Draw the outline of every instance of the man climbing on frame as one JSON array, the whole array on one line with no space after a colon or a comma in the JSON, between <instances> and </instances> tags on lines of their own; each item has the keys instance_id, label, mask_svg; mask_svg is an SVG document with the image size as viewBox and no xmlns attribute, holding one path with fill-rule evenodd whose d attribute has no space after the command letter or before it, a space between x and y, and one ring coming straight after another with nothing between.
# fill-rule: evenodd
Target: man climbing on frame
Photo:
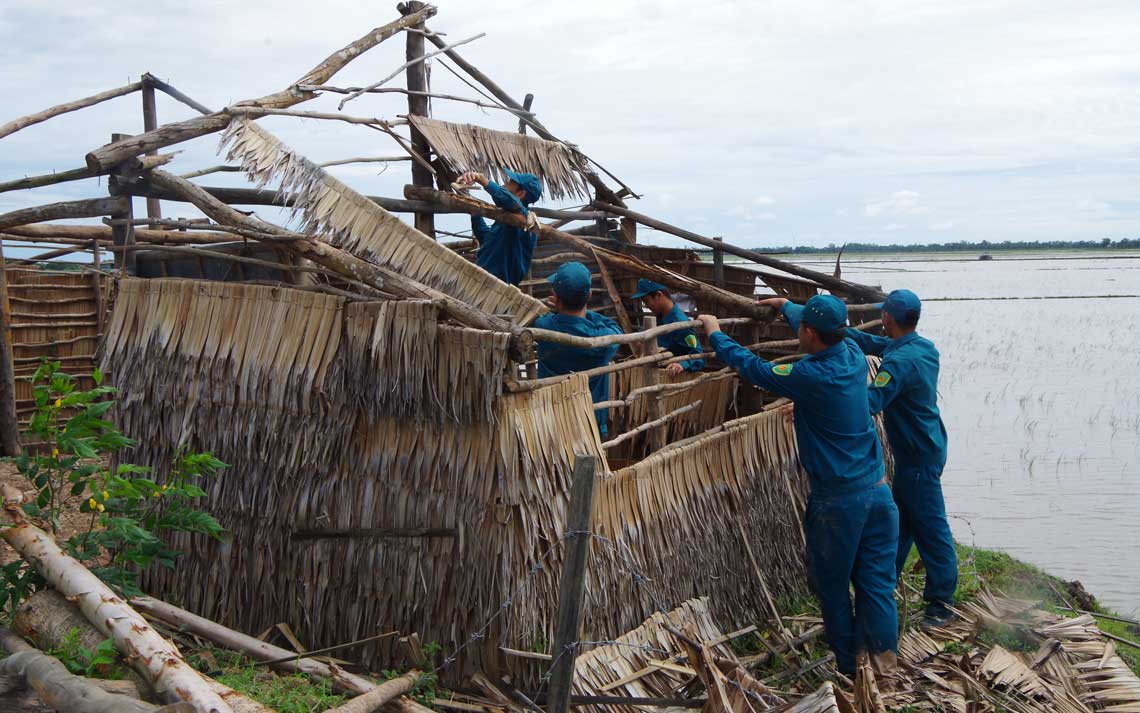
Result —
<instances>
[{"instance_id":1,"label":"man climbing on frame","mask_svg":"<svg viewBox=\"0 0 1140 713\"><path fill-rule=\"evenodd\" d=\"M505 282L517 286L528 275L537 239L537 233L498 222L489 227L481 216L471 216L473 234L479 245L476 260L477 265ZM525 216L529 215L529 206L538 201L542 194L542 184L536 175L528 173L518 173L504 168L504 173L508 179L504 185L491 181L482 173L468 172L457 178L457 184L478 184L484 187L498 208Z\"/></svg>"},{"instance_id":2,"label":"man climbing on frame","mask_svg":"<svg viewBox=\"0 0 1140 713\"><path fill-rule=\"evenodd\" d=\"M581 262L569 262L562 265L548 279L553 289L552 303L555 311L540 316L534 323L535 327L583 337L595 337L610 334L621 334L622 330L616 322L586 308L591 288L591 274ZM585 349L541 341L537 342L538 378L584 371L609 364L617 353L618 346L614 345ZM589 384L593 403L609 400L609 374L590 377ZM607 409L594 411L600 435L604 439L607 434Z\"/></svg>"},{"instance_id":3,"label":"man climbing on frame","mask_svg":"<svg viewBox=\"0 0 1140 713\"><path fill-rule=\"evenodd\" d=\"M746 380L772 393L794 401L794 424L802 465L809 476L811 492L804 519L809 577L819 599L826 633L840 672L853 677L858 652L867 652L879 673L891 673L896 665L898 621L894 593L896 579L894 566L898 537L898 513L885 479L882 452L868 407L867 362L855 343L845 338L846 306L832 295L815 295L803 307L784 301L781 312L798 333L801 349L809 355L798 362L775 364L759 358L720 331L716 316L698 316L720 360L737 369ZM848 589L853 583L855 592L854 611Z\"/></svg>"},{"instance_id":4,"label":"man climbing on frame","mask_svg":"<svg viewBox=\"0 0 1140 713\"><path fill-rule=\"evenodd\" d=\"M924 625L937 627L944 626L955 617L951 610L957 585L957 556L946 513L941 477L947 456L947 435L937 404L937 384L939 372L939 353L932 342L916 332L922 304L916 294L908 290L894 290L881 305L885 338L849 328L848 335L867 355L881 356L883 361L868 393L870 413L884 412L884 424L895 461L893 493L899 512L899 542L895 570L901 575L912 546L916 546L926 571L924 598L926 604Z\"/></svg>"},{"instance_id":5,"label":"man climbing on frame","mask_svg":"<svg viewBox=\"0 0 1140 713\"><path fill-rule=\"evenodd\" d=\"M637 284L637 291L633 294L633 298L642 300L643 304L658 318L658 325L672 324L689 320L679 306L675 304L667 288L659 283L641 277ZM662 350L671 352L675 356L683 356L703 353L694 329L690 328L657 336L657 344ZM693 372L703 371L705 364L702 358L668 364L665 370L670 376L676 376L684 371Z\"/></svg>"}]
</instances>

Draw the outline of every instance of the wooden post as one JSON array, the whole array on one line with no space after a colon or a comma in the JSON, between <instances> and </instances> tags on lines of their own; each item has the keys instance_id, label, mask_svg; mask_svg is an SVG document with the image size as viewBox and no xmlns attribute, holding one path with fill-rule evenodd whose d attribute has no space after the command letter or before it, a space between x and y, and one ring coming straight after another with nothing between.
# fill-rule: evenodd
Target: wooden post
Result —
<instances>
[{"instance_id":1,"label":"wooden post","mask_svg":"<svg viewBox=\"0 0 1140 713\"><path fill-rule=\"evenodd\" d=\"M580 455L575 458L569 510L566 526L566 557L560 581L557 620L553 653L555 658L551 671L548 713L568 713L572 682L580 635L585 582L591 539L590 535L596 460L594 456Z\"/></svg>"},{"instance_id":2,"label":"wooden post","mask_svg":"<svg viewBox=\"0 0 1140 713\"><path fill-rule=\"evenodd\" d=\"M716 286L723 289L725 285L724 262L723 258L724 254L720 247L713 247L714 278L714 282ZM713 240L718 243L723 243L723 237L714 237Z\"/></svg>"},{"instance_id":3,"label":"wooden post","mask_svg":"<svg viewBox=\"0 0 1140 713\"><path fill-rule=\"evenodd\" d=\"M406 69L407 89L411 92L430 92L429 88L426 62L417 62ZM417 32L406 32L406 61L412 61L424 55L424 34ZM426 161L430 161L430 147L426 139L413 125L410 129L412 150ZM430 171L418 162L413 161L411 168L413 185L422 186L434 186L434 177ZM429 100L427 96L409 93L408 98L409 114L429 116ZM416 213L414 219L415 229L435 239L434 222L434 215L430 213ZM398 11L405 16L418 12L426 5L422 2L414 0L397 5ZM422 30L426 26L421 22L413 28Z\"/></svg>"},{"instance_id":4,"label":"wooden post","mask_svg":"<svg viewBox=\"0 0 1140 713\"><path fill-rule=\"evenodd\" d=\"M120 207L110 215L113 220L119 221L112 226L112 238L114 247L120 249L114 251L115 267L119 270L121 275L134 275L136 271L136 254L134 250L125 250L121 248L135 245L135 233L133 223L134 218L133 209L133 199L128 195L119 196ZM108 186L111 193L115 196L116 188L116 182L119 176L119 167L112 170ZM111 138L112 143L119 141L127 137L126 134L114 133Z\"/></svg>"},{"instance_id":5,"label":"wooden post","mask_svg":"<svg viewBox=\"0 0 1140 713\"><path fill-rule=\"evenodd\" d=\"M144 131L149 132L157 129L158 127L155 97L155 87L145 78L150 75L145 75L141 90ZM162 218L160 201L156 198L146 198L147 218L154 221ZM157 156L157 148L146 152L146 156ZM152 221L148 227L156 229L156 224Z\"/></svg>"},{"instance_id":6,"label":"wooden post","mask_svg":"<svg viewBox=\"0 0 1140 713\"><path fill-rule=\"evenodd\" d=\"M659 394L646 396L649 420L655 421L663 417L663 413ZM665 445L665 434L664 427L659 427L649 430L649 444L650 452L656 451ZM647 356L657 354L660 350L655 336L647 339L642 346L643 354ZM642 319L642 330L651 329L657 326L657 318L652 315L645 315Z\"/></svg>"},{"instance_id":7,"label":"wooden post","mask_svg":"<svg viewBox=\"0 0 1140 713\"><path fill-rule=\"evenodd\" d=\"M0 239L0 452L2 456L16 456L22 454L19 439L19 424L17 419L11 336L11 318L6 275L6 263L3 256L3 245Z\"/></svg>"},{"instance_id":8,"label":"wooden post","mask_svg":"<svg viewBox=\"0 0 1140 713\"><path fill-rule=\"evenodd\" d=\"M103 337L104 311L102 284L101 249L97 240L92 240L93 260L94 274L93 272L94 286L94 294L96 309L96 329L97 337Z\"/></svg>"},{"instance_id":9,"label":"wooden post","mask_svg":"<svg viewBox=\"0 0 1140 713\"><path fill-rule=\"evenodd\" d=\"M523 107L525 111L530 111L535 96L529 92L524 98ZM520 118L518 128L518 133L525 135L527 132L527 124L524 118Z\"/></svg>"}]
</instances>

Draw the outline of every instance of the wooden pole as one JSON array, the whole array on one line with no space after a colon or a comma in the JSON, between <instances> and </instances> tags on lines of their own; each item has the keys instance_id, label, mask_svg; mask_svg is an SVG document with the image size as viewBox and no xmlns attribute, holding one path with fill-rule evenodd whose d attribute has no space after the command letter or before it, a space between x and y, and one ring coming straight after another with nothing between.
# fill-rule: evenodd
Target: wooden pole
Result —
<instances>
[{"instance_id":1,"label":"wooden pole","mask_svg":"<svg viewBox=\"0 0 1140 713\"><path fill-rule=\"evenodd\" d=\"M161 91L177 101L197 111L201 114L206 115L213 113L212 110L191 98L167 83L148 73L145 73L142 78L143 82L150 85L155 89Z\"/></svg>"},{"instance_id":2,"label":"wooden pole","mask_svg":"<svg viewBox=\"0 0 1140 713\"><path fill-rule=\"evenodd\" d=\"M551 671L548 713L568 713L571 688L581 626L585 583L591 540L590 534L596 463L596 457L588 455L580 455L575 458L565 537L566 549L565 563L560 580L557 620L553 652L555 658Z\"/></svg>"},{"instance_id":3,"label":"wooden pole","mask_svg":"<svg viewBox=\"0 0 1140 713\"><path fill-rule=\"evenodd\" d=\"M13 357L11 338L11 317L6 275L6 264L4 260L2 240L0 240L0 448L3 456L17 456L22 453L19 438L19 426L16 410Z\"/></svg>"},{"instance_id":4,"label":"wooden pole","mask_svg":"<svg viewBox=\"0 0 1140 713\"><path fill-rule=\"evenodd\" d=\"M101 217L112 214L119 206L118 198L98 198L61 202L13 211L0 215L0 230L6 230L13 227L59 219Z\"/></svg>"},{"instance_id":5,"label":"wooden pole","mask_svg":"<svg viewBox=\"0 0 1140 713\"><path fill-rule=\"evenodd\" d=\"M119 196L115 199L119 203L115 211L111 213L112 220L117 222L112 225L112 240L116 250L114 254L115 267L120 271L120 275L134 275L136 271L136 255L134 250L123 250L128 246L135 246L133 200L130 196ZM121 173L121 167L112 170L109 188L113 192L112 187ZM122 140L128 135L115 133L111 138L112 143Z\"/></svg>"},{"instance_id":6,"label":"wooden pole","mask_svg":"<svg viewBox=\"0 0 1140 713\"><path fill-rule=\"evenodd\" d=\"M0 126L0 138L4 137L31 125L45 121L55 116L74 111L120 96L134 92L141 88L141 82L136 82L81 99L54 106L50 108L9 122Z\"/></svg>"},{"instance_id":7,"label":"wooden pole","mask_svg":"<svg viewBox=\"0 0 1140 713\"><path fill-rule=\"evenodd\" d=\"M663 439L663 433L662 428L671 421L698 408L704 401L698 400L666 414L657 417L650 421L645 423L602 444L602 449L610 449L632 438L638 434L647 431L652 431L653 441L652 451L654 452L664 445L663 441L659 447L656 442L659 432ZM656 398L649 403L657 403ZM660 407L656 411L660 414Z\"/></svg>"},{"instance_id":8,"label":"wooden pole","mask_svg":"<svg viewBox=\"0 0 1140 713\"><path fill-rule=\"evenodd\" d=\"M150 74L144 76L141 90L144 131L155 131L158 127L154 85L145 79ZM147 218L153 220L162 218L160 200L156 198L146 198ZM146 152L145 156L157 156L157 149L152 149ZM150 227L156 227L152 223Z\"/></svg>"},{"instance_id":9,"label":"wooden pole","mask_svg":"<svg viewBox=\"0 0 1140 713\"><path fill-rule=\"evenodd\" d=\"M725 288L724 257L723 249L718 246L713 249L714 275L714 283L718 287ZM718 243L723 243L723 237L716 237L712 239Z\"/></svg>"},{"instance_id":10,"label":"wooden pole","mask_svg":"<svg viewBox=\"0 0 1140 713\"><path fill-rule=\"evenodd\" d=\"M406 60L411 63L406 70L406 87L411 92L430 92L426 63L418 60L424 56L424 34L417 32L406 32ZM410 129L411 145L412 152L426 161L430 161L430 146L425 137L412 125ZM413 162L411 172L413 185L430 187L434 186L434 176L426 167L417 162ZM430 112L429 97L410 93L408 99L409 114L427 117ZM414 219L416 229L428 236L435 238L434 215L426 212L416 212ZM397 5L398 11L405 16L421 11L425 4L416 0ZM424 30L424 23L420 21L411 28Z\"/></svg>"},{"instance_id":11,"label":"wooden pole","mask_svg":"<svg viewBox=\"0 0 1140 713\"><path fill-rule=\"evenodd\" d=\"M873 301L882 301L886 295L878 289L836 278L829 274L809 269L754 251L737 247L722 240L718 241L677 227L643 214L618 206L610 206L600 201L594 201L594 207L624 217L630 218L642 224L705 246L723 251L815 282L831 290Z\"/></svg>"},{"instance_id":12,"label":"wooden pole","mask_svg":"<svg viewBox=\"0 0 1140 713\"><path fill-rule=\"evenodd\" d=\"M105 309L103 299L101 256L101 249L97 241L93 239L92 243L94 275L93 273L94 291L94 295L96 307L96 334L101 337L104 332Z\"/></svg>"},{"instance_id":13,"label":"wooden pole","mask_svg":"<svg viewBox=\"0 0 1140 713\"><path fill-rule=\"evenodd\" d=\"M525 96L522 107L525 111L529 112L533 104L534 96L532 93L527 93ZM527 132L527 122L522 118L520 118L518 128L518 133L525 135Z\"/></svg>"},{"instance_id":14,"label":"wooden pole","mask_svg":"<svg viewBox=\"0 0 1140 713\"><path fill-rule=\"evenodd\" d=\"M659 395L647 397L647 410L651 425L664 425L667 421L663 415L663 410ZM650 429L649 444L650 452L654 452L665 446L665 433L663 428L655 428L649 425L645 430ZM655 355L660 351L655 334L647 337L642 347L642 352L647 355ZM643 332L653 332L657 327L657 318L653 315L644 315L642 319Z\"/></svg>"}]
</instances>

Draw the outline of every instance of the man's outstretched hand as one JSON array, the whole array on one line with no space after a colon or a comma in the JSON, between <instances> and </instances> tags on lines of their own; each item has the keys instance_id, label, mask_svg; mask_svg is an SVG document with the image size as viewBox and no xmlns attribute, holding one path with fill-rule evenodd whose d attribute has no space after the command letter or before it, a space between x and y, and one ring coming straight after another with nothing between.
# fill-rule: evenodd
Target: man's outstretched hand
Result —
<instances>
[{"instance_id":1,"label":"man's outstretched hand","mask_svg":"<svg viewBox=\"0 0 1140 713\"><path fill-rule=\"evenodd\" d=\"M716 332L720 331L719 322L717 316L706 314L697 315L697 320L701 322L702 327L705 333L709 335Z\"/></svg>"},{"instance_id":2,"label":"man's outstretched hand","mask_svg":"<svg viewBox=\"0 0 1140 713\"><path fill-rule=\"evenodd\" d=\"M469 171L459 176L456 182L463 184L478 184L484 187L486 187L488 180L484 174L472 171Z\"/></svg>"},{"instance_id":3,"label":"man's outstretched hand","mask_svg":"<svg viewBox=\"0 0 1140 713\"><path fill-rule=\"evenodd\" d=\"M780 312L782 308L789 300L782 297L774 297L756 301L758 305L765 306L773 308L776 312Z\"/></svg>"}]
</instances>

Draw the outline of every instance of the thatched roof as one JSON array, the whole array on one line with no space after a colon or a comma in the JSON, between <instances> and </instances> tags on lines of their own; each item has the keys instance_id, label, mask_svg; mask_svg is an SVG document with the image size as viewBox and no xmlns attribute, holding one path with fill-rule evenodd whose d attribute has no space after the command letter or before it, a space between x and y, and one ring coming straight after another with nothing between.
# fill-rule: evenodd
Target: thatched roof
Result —
<instances>
[{"instance_id":1,"label":"thatched roof","mask_svg":"<svg viewBox=\"0 0 1140 713\"><path fill-rule=\"evenodd\" d=\"M586 161L583 156L565 144L522 134L492 130L475 125L453 123L417 115L409 115L409 122L421 132L438 155L445 160L454 171L475 170L483 172L500 181L505 181L504 168L519 172L528 172L537 175L543 182L545 196L558 200L571 197L590 198L589 187L580 170Z\"/></svg>"}]
</instances>

